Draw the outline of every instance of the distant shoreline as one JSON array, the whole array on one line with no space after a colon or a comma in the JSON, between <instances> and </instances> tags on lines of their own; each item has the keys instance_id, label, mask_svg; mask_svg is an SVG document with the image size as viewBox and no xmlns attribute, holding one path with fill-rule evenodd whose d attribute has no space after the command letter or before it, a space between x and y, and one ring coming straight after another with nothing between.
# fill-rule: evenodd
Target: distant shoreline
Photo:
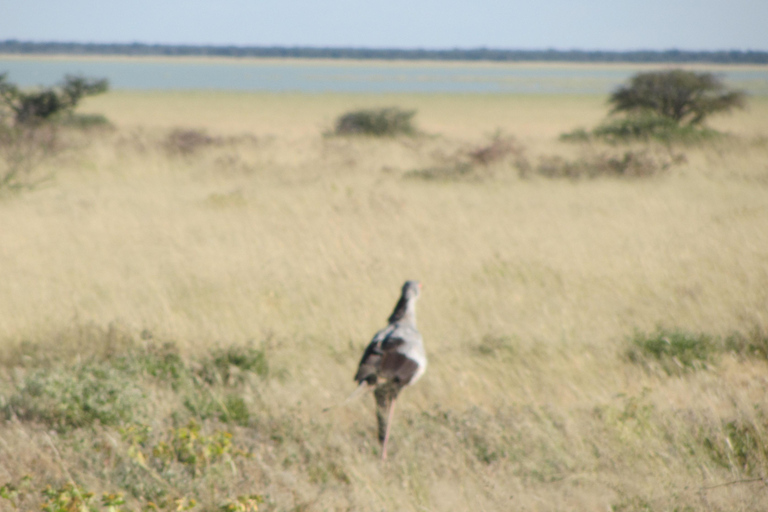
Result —
<instances>
[{"instance_id":1,"label":"distant shoreline","mask_svg":"<svg viewBox=\"0 0 768 512\"><path fill-rule=\"evenodd\" d=\"M358 65L363 66L406 66L423 67L427 66L448 67L455 66L468 67L515 67L533 69L539 68L566 69L592 68L619 69L625 68L630 70L657 69L661 66L678 67L687 69L726 70L738 70L765 69L766 64L742 63L729 64L702 62L598 62L538 61L474 61L373 59L281 57L232 57L197 55L171 56L165 55L80 54L68 54L62 53L36 54L6 53L0 52L0 59L26 61L33 60L46 61L98 61L113 62L118 61L167 62L197 62L201 63L236 62L251 65L292 65L300 63L334 66Z\"/></svg>"},{"instance_id":2,"label":"distant shoreline","mask_svg":"<svg viewBox=\"0 0 768 512\"><path fill-rule=\"evenodd\" d=\"M259 58L277 59L411 61L513 63L654 64L677 64L768 65L768 51L694 51L674 50L600 51L547 49L543 50L512 50L483 48L427 50L421 49L288 47L173 45L157 45L140 43L116 44L60 42L35 42L7 40L0 42L0 54L24 56L113 57L119 56L142 57Z\"/></svg>"}]
</instances>

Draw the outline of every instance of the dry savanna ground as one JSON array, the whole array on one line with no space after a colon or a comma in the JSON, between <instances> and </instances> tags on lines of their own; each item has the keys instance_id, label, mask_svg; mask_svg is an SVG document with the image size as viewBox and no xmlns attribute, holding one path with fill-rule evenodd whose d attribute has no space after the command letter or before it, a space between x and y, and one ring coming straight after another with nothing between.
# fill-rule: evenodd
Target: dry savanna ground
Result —
<instances>
[{"instance_id":1,"label":"dry savanna ground","mask_svg":"<svg viewBox=\"0 0 768 512\"><path fill-rule=\"evenodd\" d=\"M768 100L753 97L748 110L711 121L731 136L694 145L634 144L626 147L558 141L558 134L600 122L607 109L603 97L472 95L308 95L290 94L115 92L86 100L81 111L105 114L113 129L60 130L47 155L29 146L0 162L7 167L25 159L24 178L42 183L0 195L0 408L0 495L0 508L65 510L80 500L99 510L284 510L476 510L755 511L768 509L768 144ZM424 286L417 314L431 364L423 380L400 396L388 462L379 461L372 397L334 408L353 390L352 376L365 343L383 326L405 279L420 279ZM420 136L381 138L327 136L337 116L350 109L391 105L415 110ZM620 166L625 175L596 172Z\"/></svg>"}]
</instances>

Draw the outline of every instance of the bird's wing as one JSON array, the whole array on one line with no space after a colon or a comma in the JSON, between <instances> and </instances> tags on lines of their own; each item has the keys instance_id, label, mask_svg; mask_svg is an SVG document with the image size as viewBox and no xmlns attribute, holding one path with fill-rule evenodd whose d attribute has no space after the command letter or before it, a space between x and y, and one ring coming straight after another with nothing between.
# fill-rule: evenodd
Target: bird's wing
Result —
<instances>
[{"instance_id":1,"label":"bird's wing","mask_svg":"<svg viewBox=\"0 0 768 512\"><path fill-rule=\"evenodd\" d=\"M409 348L412 343L421 341L418 331L411 329L405 329L391 325L387 328L379 331L368 346L361 360L355 380L359 382L365 381L371 384L376 384L379 379L396 382L406 386L417 373L419 366L418 360L409 356Z\"/></svg>"},{"instance_id":2,"label":"bird's wing","mask_svg":"<svg viewBox=\"0 0 768 512\"><path fill-rule=\"evenodd\" d=\"M371 384L375 384L383 353L382 346L387 337L395 328L391 325L376 333L366 349L360 361L357 373L356 374L354 380L358 382L367 381Z\"/></svg>"}]
</instances>

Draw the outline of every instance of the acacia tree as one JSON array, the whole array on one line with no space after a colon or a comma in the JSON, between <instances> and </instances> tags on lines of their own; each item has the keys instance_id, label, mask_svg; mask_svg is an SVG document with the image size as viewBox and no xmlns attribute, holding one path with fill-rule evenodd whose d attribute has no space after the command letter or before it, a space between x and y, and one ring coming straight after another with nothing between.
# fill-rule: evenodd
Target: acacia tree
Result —
<instances>
[{"instance_id":1,"label":"acacia tree","mask_svg":"<svg viewBox=\"0 0 768 512\"><path fill-rule=\"evenodd\" d=\"M93 80L78 76L66 75L62 84L57 87L31 91L22 91L14 84L7 81L7 73L2 73L0 77L0 105L11 112L15 123L20 125L33 123L46 120L57 114L64 112L72 112L83 97L102 93L107 91L109 82L105 79Z\"/></svg>"},{"instance_id":2,"label":"acacia tree","mask_svg":"<svg viewBox=\"0 0 768 512\"><path fill-rule=\"evenodd\" d=\"M611 94L609 101L613 106L612 113L620 112L635 113L648 113L672 120L678 125L700 125L708 115L718 112L726 112L734 108L744 106L745 93L743 91L729 90L718 77L708 72L699 73L677 69L675 70L639 73L632 77L628 86L621 87Z\"/></svg>"}]
</instances>

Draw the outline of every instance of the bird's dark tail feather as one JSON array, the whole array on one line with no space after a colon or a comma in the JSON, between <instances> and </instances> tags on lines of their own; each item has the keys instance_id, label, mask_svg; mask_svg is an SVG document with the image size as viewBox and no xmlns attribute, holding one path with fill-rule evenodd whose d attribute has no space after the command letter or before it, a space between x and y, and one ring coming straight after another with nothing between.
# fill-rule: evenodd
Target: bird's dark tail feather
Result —
<instances>
[{"instance_id":1,"label":"bird's dark tail feather","mask_svg":"<svg viewBox=\"0 0 768 512\"><path fill-rule=\"evenodd\" d=\"M388 383L384 385L377 387L374 392L377 408L376 406L376 411L378 426L378 438L381 444L383 443L386 435L389 409L392 402L397 396L399 391L399 387L393 383Z\"/></svg>"}]
</instances>

